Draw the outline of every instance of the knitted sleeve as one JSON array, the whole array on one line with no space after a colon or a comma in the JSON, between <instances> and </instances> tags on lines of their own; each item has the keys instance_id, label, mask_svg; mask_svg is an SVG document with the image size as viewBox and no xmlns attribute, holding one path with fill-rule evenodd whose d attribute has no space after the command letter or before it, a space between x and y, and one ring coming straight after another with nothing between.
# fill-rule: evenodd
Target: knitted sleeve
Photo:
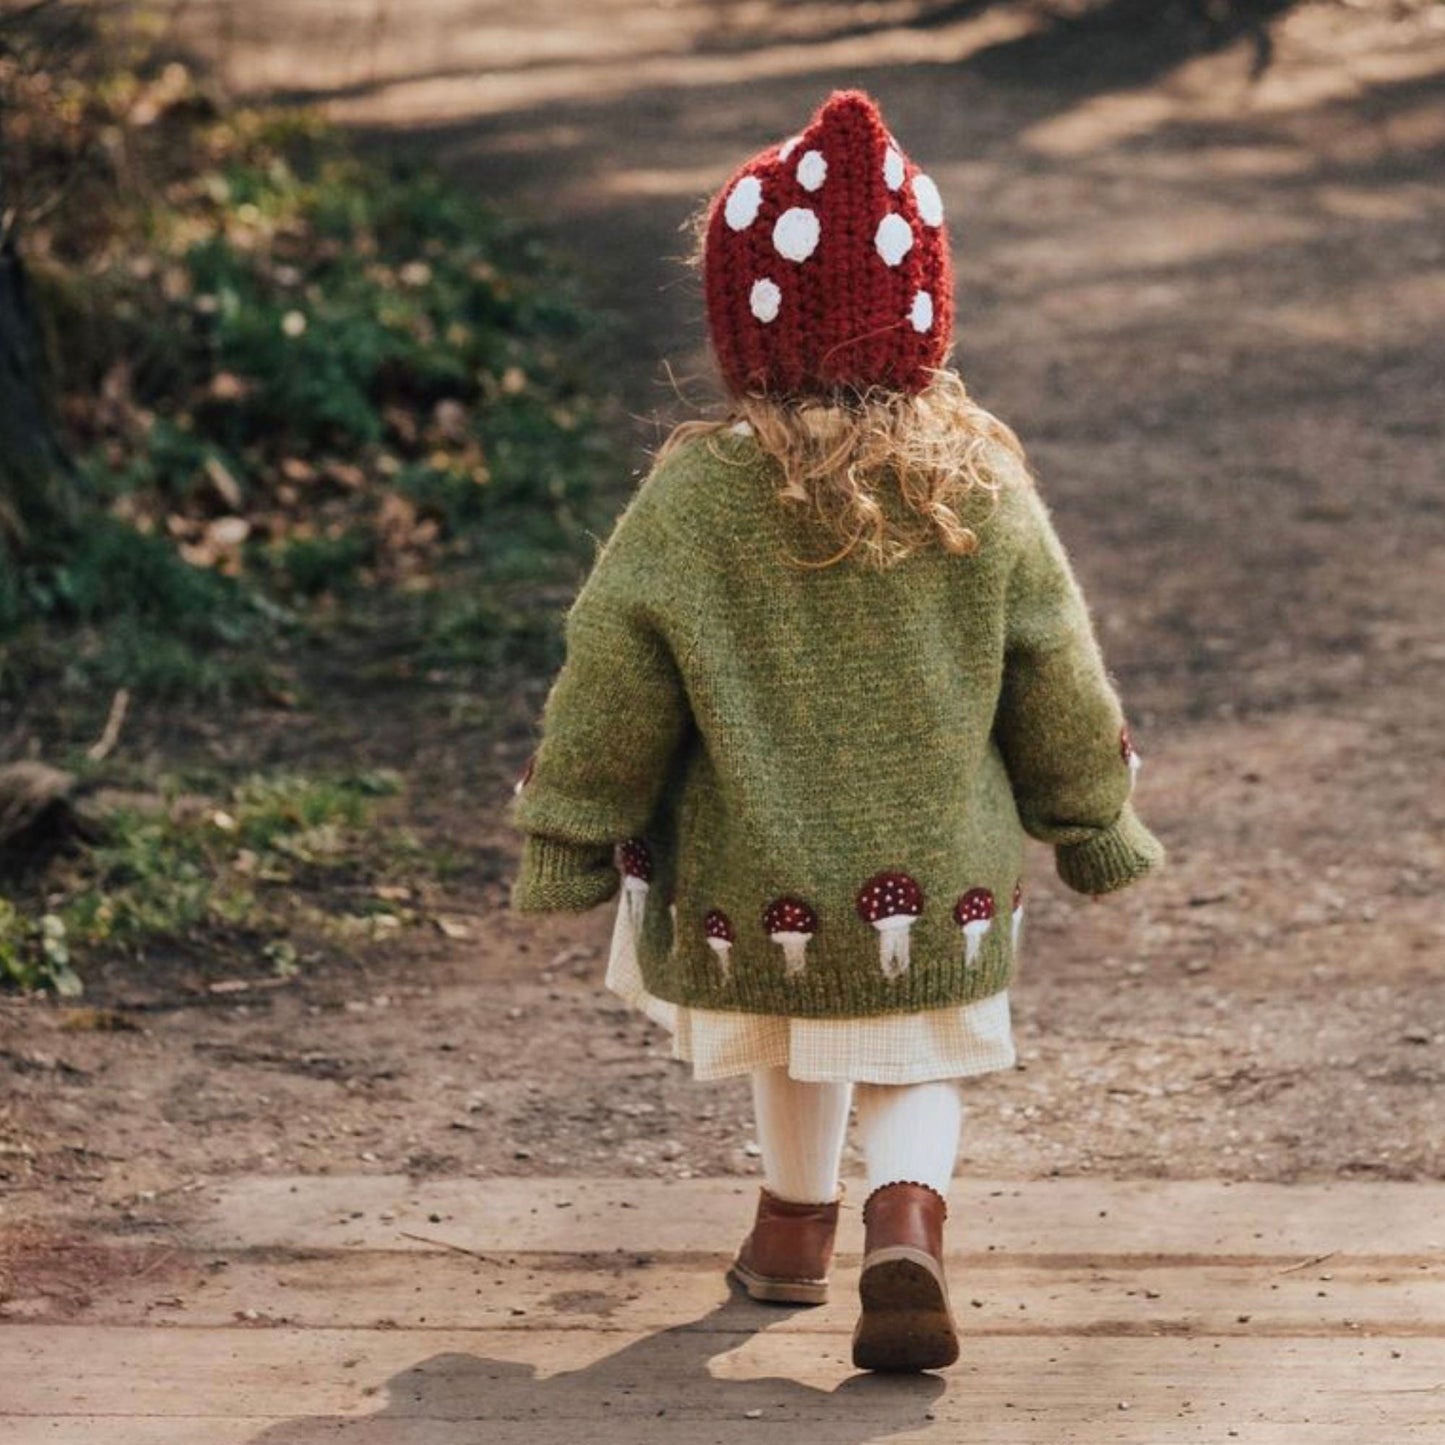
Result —
<instances>
[{"instance_id":1,"label":"knitted sleeve","mask_svg":"<svg viewBox=\"0 0 1445 1445\"><path fill-rule=\"evenodd\" d=\"M669 581L674 572L670 541L639 494L617 525L565 620L566 658L543 709L541 742L514 810L514 822L528 835L512 895L513 907L525 912L586 910L615 895L620 882L613 860L614 845L644 831L667 779L670 763L690 723L690 713L676 658L690 633L682 589Z\"/></svg>"},{"instance_id":2,"label":"knitted sleeve","mask_svg":"<svg viewBox=\"0 0 1445 1445\"><path fill-rule=\"evenodd\" d=\"M1132 809L1130 751L1120 702L1108 678L1083 597L1042 500L1030 484L1015 489L1020 525L1019 548L1008 587L1004 677L995 731L1008 768L1023 825L1030 835L1055 847L1058 873L1076 891L1096 895L1118 890L1146 874L1163 861L1163 849Z\"/></svg>"}]
</instances>

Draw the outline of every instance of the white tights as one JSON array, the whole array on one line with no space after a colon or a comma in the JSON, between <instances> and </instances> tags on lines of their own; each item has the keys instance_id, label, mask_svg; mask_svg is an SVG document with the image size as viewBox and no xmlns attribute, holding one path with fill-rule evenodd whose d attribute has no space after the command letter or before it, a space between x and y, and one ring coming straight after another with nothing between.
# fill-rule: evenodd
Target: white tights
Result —
<instances>
[{"instance_id":1,"label":"white tights","mask_svg":"<svg viewBox=\"0 0 1445 1445\"><path fill-rule=\"evenodd\" d=\"M909 1085L818 1083L795 1080L781 1067L755 1069L752 1074L756 1123L767 1189L783 1198L799 1202L830 1201L839 1193L839 1164L854 1090L867 1173L867 1193L889 1182L908 1180L927 1184L945 1195L954 1170L963 1105L956 1080L941 1080Z\"/></svg>"}]
</instances>

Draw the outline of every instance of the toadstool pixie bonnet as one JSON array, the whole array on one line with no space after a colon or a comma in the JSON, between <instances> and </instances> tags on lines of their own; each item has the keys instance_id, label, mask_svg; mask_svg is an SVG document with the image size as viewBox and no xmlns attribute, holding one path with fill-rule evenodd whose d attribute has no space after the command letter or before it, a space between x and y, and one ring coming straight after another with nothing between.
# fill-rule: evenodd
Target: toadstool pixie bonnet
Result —
<instances>
[{"instance_id":1,"label":"toadstool pixie bonnet","mask_svg":"<svg viewBox=\"0 0 1445 1445\"><path fill-rule=\"evenodd\" d=\"M951 348L953 311L951 258L940 195L934 182L911 161L890 134L874 101L860 90L834 92L802 133L762 151L741 167L711 203L705 230L703 268L710 335L725 382L733 394L822 396L877 387L913 394L922 391Z\"/></svg>"}]
</instances>

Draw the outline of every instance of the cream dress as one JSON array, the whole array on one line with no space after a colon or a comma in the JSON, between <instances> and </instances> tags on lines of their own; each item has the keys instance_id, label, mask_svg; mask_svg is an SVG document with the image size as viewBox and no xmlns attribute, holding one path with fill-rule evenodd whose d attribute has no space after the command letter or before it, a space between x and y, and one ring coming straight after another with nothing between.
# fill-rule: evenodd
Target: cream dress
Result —
<instances>
[{"instance_id":1,"label":"cream dress","mask_svg":"<svg viewBox=\"0 0 1445 1445\"><path fill-rule=\"evenodd\" d=\"M969 1004L920 1012L857 1018L803 1018L690 1008L658 998L647 990L641 972L625 897L619 900L606 977L607 987L672 1034L672 1057L691 1063L696 1080L714 1080L747 1073L758 1067L785 1067L791 1077L803 1081L902 1084L974 1075L1011 1067L1015 1061L1007 990Z\"/></svg>"}]
</instances>

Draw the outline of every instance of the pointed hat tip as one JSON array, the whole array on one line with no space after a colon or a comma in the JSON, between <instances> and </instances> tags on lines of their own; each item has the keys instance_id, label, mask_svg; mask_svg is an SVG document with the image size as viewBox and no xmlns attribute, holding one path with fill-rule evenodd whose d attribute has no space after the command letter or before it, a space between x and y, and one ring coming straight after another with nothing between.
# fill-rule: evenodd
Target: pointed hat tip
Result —
<instances>
[{"instance_id":1,"label":"pointed hat tip","mask_svg":"<svg viewBox=\"0 0 1445 1445\"><path fill-rule=\"evenodd\" d=\"M877 103L867 92L857 89L833 91L815 115L815 122L836 121L851 117L860 117L871 123L882 121L881 112Z\"/></svg>"}]
</instances>

